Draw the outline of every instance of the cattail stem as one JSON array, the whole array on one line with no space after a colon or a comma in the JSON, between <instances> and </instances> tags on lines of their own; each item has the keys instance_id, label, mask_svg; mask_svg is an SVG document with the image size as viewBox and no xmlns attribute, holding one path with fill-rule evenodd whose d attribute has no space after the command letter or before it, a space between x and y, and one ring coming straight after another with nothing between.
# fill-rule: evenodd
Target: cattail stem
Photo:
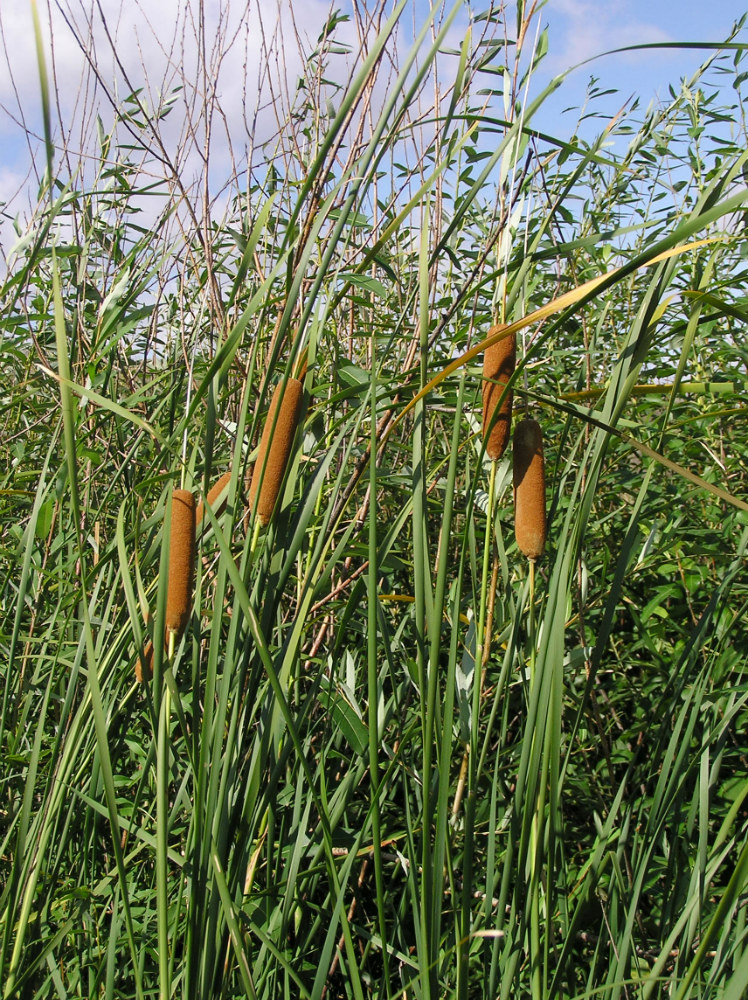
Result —
<instances>
[{"instance_id":1,"label":"cattail stem","mask_svg":"<svg viewBox=\"0 0 748 1000\"><path fill-rule=\"evenodd\" d=\"M483 652L486 641L486 625L489 596L488 592L490 559L493 546L493 526L496 496L496 479L497 467L494 461L491 466L489 481L489 488L486 519L486 531L483 554L479 618L476 639L476 647L473 686L474 749L477 749L477 740L478 728L475 723L479 716L482 685L482 670L485 659Z\"/></svg>"},{"instance_id":2,"label":"cattail stem","mask_svg":"<svg viewBox=\"0 0 748 1000\"><path fill-rule=\"evenodd\" d=\"M529 950L532 1000L540 1000L539 992L541 979L540 954L540 877L542 865L540 842L542 835L542 813L544 808L539 797L535 800L529 839L529 885L528 889L530 918L530 946ZM535 600L535 560L531 558L529 573L528 633L530 646L529 661L529 701L533 700L536 680L536 642L534 604ZM533 731L530 737L534 744L541 736L537 731ZM541 784L544 779L542 774L539 779ZM535 795L540 793L539 787Z\"/></svg>"},{"instance_id":3,"label":"cattail stem","mask_svg":"<svg viewBox=\"0 0 748 1000\"><path fill-rule=\"evenodd\" d=\"M535 680L536 658L535 631L536 626L535 621L535 560L531 559L529 563L529 589L528 632L531 638L530 655L530 684L531 690L534 685Z\"/></svg>"},{"instance_id":4,"label":"cattail stem","mask_svg":"<svg viewBox=\"0 0 748 1000\"><path fill-rule=\"evenodd\" d=\"M472 696L470 730L465 744L460 774L466 773L467 796L464 820L464 841L465 847L463 866L466 881L470 876L473 866L475 835L476 805L479 783L478 752L484 655L483 650L486 634L490 557L492 549L497 462L492 460L490 475L480 594L480 604L475 636L475 650L473 659ZM462 897L461 916L461 929L463 937L458 948L458 966L461 970L458 996L467 996L467 969L471 920L472 898L465 892ZM453 824L459 809L459 801L465 792L465 780L456 791L453 807Z\"/></svg>"},{"instance_id":5,"label":"cattail stem","mask_svg":"<svg viewBox=\"0 0 748 1000\"><path fill-rule=\"evenodd\" d=\"M158 722L156 763L156 870L157 930L159 974L159 1000L167 1000L172 994L170 986L172 964L170 958L169 911L169 875L168 852L170 753L170 728L171 692L168 684L164 691ZM170 660L173 654L173 633L169 639Z\"/></svg>"},{"instance_id":6,"label":"cattail stem","mask_svg":"<svg viewBox=\"0 0 748 1000\"><path fill-rule=\"evenodd\" d=\"M274 392L264 426L257 459L252 474L249 491L250 506L259 522L264 526L268 524L275 508L285 474L301 413L303 386L299 379L289 378L285 384L279 382Z\"/></svg>"},{"instance_id":7,"label":"cattail stem","mask_svg":"<svg viewBox=\"0 0 748 1000\"><path fill-rule=\"evenodd\" d=\"M546 492L542 433L539 422L526 416L516 428L514 436L513 465L515 516L515 532L518 548L530 560L529 577L528 636L529 640L529 696L531 704L536 698L537 672L536 667L535 562L543 553L546 537ZM530 992L533 1000L540 1000L545 994L544 955L541 946L540 890L545 854L545 813L550 727L544 733L536 729L529 735L532 742L541 741L540 765L528 845L529 859L529 928Z\"/></svg>"},{"instance_id":8,"label":"cattail stem","mask_svg":"<svg viewBox=\"0 0 748 1000\"><path fill-rule=\"evenodd\" d=\"M465 744L460 773L467 772L468 761L471 757L471 742L473 764L468 775L468 789L472 791L476 776L476 767L478 731L476 721L479 717L483 670L486 659L484 648L491 640L486 638L486 623L487 619L490 553L492 549L496 485L496 462L492 462L489 478L489 488L486 518L486 535L483 553L479 614L476 629L475 651L472 687L472 725L469 739ZM452 810L453 822L458 815L465 784L464 780L461 787L458 783Z\"/></svg>"},{"instance_id":9,"label":"cattail stem","mask_svg":"<svg viewBox=\"0 0 748 1000\"><path fill-rule=\"evenodd\" d=\"M257 545L262 524L259 518L255 521L250 547L250 555L253 556L255 552Z\"/></svg>"}]
</instances>

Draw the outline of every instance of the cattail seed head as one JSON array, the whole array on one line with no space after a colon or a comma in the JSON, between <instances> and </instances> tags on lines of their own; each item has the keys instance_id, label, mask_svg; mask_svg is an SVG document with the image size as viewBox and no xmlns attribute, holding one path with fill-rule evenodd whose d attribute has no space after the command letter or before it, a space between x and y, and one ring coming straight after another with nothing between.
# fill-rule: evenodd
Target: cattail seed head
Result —
<instances>
[{"instance_id":1,"label":"cattail seed head","mask_svg":"<svg viewBox=\"0 0 748 1000\"><path fill-rule=\"evenodd\" d=\"M540 425L535 419L526 417L516 426L513 444L513 468L515 523L515 537L520 550L529 560L536 560L543 554L546 538L546 496L542 433Z\"/></svg>"},{"instance_id":2,"label":"cattail seed head","mask_svg":"<svg viewBox=\"0 0 748 1000\"><path fill-rule=\"evenodd\" d=\"M138 683L144 683L148 681L152 678L153 670L154 648L150 638L144 646L143 655L138 657L135 667L135 675Z\"/></svg>"},{"instance_id":3,"label":"cattail seed head","mask_svg":"<svg viewBox=\"0 0 748 1000\"><path fill-rule=\"evenodd\" d=\"M228 488L231 481L231 471L228 471L219 478L210 489L207 495L206 500L207 505L211 507L217 518L224 511L228 500ZM203 519L205 504L201 501L198 506L195 517L196 524L199 525ZM225 496L221 497L225 490Z\"/></svg>"},{"instance_id":4,"label":"cattail seed head","mask_svg":"<svg viewBox=\"0 0 748 1000\"><path fill-rule=\"evenodd\" d=\"M271 518L282 484L300 416L303 391L302 383L298 379L289 378L284 387L282 382L276 386L265 422L257 459L253 469L249 491L249 503L262 525L267 525Z\"/></svg>"},{"instance_id":5,"label":"cattail seed head","mask_svg":"<svg viewBox=\"0 0 748 1000\"><path fill-rule=\"evenodd\" d=\"M171 523L169 545L169 568L165 623L167 633L173 632L180 637L185 628L189 617L191 604L195 556L195 501L192 492L180 489L173 492L171 514Z\"/></svg>"},{"instance_id":6,"label":"cattail seed head","mask_svg":"<svg viewBox=\"0 0 748 1000\"><path fill-rule=\"evenodd\" d=\"M484 351L482 392L483 410L482 431L487 455L493 462L502 457L509 441L511 425L513 394L511 390L504 391L514 371L516 362L516 335L512 334L503 338Z\"/></svg>"}]
</instances>

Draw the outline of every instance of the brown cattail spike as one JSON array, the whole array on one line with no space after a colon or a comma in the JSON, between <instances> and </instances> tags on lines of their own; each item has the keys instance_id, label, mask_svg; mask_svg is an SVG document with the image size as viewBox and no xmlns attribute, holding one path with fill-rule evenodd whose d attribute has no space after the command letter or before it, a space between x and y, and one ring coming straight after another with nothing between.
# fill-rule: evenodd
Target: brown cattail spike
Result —
<instances>
[{"instance_id":1,"label":"brown cattail spike","mask_svg":"<svg viewBox=\"0 0 748 1000\"><path fill-rule=\"evenodd\" d=\"M175 489L172 497L171 520L169 547L169 569L165 623L166 631L175 633L178 638L186 627L191 608L195 553L195 501L192 492Z\"/></svg>"},{"instance_id":2,"label":"brown cattail spike","mask_svg":"<svg viewBox=\"0 0 748 1000\"><path fill-rule=\"evenodd\" d=\"M258 456L253 469L249 492L250 507L254 510L261 524L266 525L270 521L282 484L300 416L303 391L302 383L297 379L289 377L284 388L281 382L275 389L266 419L260 444Z\"/></svg>"},{"instance_id":3,"label":"brown cattail spike","mask_svg":"<svg viewBox=\"0 0 748 1000\"><path fill-rule=\"evenodd\" d=\"M207 505L211 507L217 518L224 511L228 500L228 490L232 473L229 471L222 475L210 489L206 498ZM195 519L197 525L201 524L204 514L204 504L201 500L197 508Z\"/></svg>"},{"instance_id":4,"label":"brown cattail spike","mask_svg":"<svg viewBox=\"0 0 748 1000\"><path fill-rule=\"evenodd\" d=\"M527 417L516 426L513 444L513 466L515 525L515 537L520 550L529 560L536 560L543 554L546 538L546 496L542 433L540 425L535 419Z\"/></svg>"},{"instance_id":5,"label":"brown cattail spike","mask_svg":"<svg viewBox=\"0 0 748 1000\"><path fill-rule=\"evenodd\" d=\"M136 662L135 671L136 680L140 683L144 683L152 679L154 651L152 640L148 640L144 648L142 657L139 656Z\"/></svg>"},{"instance_id":6,"label":"brown cattail spike","mask_svg":"<svg viewBox=\"0 0 748 1000\"><path fill-rule=\"evenodd\" d=\"M484 353L482 399L483 397L483 417L482 428L486 452L489 458L494 461L502 457L508 444L511 426L513 394L511 390L504 391L515 369L516 357L516 335L512 334L503 338L486 349Z\"/></svg>"}]
</instances>

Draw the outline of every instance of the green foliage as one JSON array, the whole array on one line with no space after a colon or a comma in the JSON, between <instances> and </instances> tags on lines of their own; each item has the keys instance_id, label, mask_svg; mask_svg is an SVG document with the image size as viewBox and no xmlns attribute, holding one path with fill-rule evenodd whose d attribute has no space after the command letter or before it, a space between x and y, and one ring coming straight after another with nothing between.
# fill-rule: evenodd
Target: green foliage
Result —
<instances>
[{"instance_id":1,"label":"green foliage","mask_svg":"<svg viewBox=\"0 0 748 1000\"><path fill-rule=\"evenodd\" d=\"M746 974L748 642L746 404L745 134L737 112L709 82L710 66L744 81L742 51L717 53L660 108L629 110L594 136L594 115L570 139L535 130L548 90L530 99L546 40L531 52L535 12L518 3L516 28L495 8L467 22L460 3L403 44L404 0L393 9L371 2L346 80L347 18L333 11L306 62L289 108L278 97L279 133L224 190L225 214L216 212L207 161L195 198L168 152L166 124L181 106L175 89L150 111L142 90L126 96L110 124L96 120L97 157L76 171L53 151L37 209L0 286L3 453L0 457L0 982L8 996L401 998L741 997ZM545 558L530 568L513 541L511 453L492 467L480 443L480 344L499 322L521 330L514 394L543 424L550 533ZM173 652L163 644L170 490L179 485L203 494L224 470L233 471L226 512L204 513L191 624ZM304 379L304 412L280 503L266 531L247 513L245 491L274 384L295 374ZM155 644L153 681L137 685L134 666L149 638Z\"/></svg>"}]
</instances>

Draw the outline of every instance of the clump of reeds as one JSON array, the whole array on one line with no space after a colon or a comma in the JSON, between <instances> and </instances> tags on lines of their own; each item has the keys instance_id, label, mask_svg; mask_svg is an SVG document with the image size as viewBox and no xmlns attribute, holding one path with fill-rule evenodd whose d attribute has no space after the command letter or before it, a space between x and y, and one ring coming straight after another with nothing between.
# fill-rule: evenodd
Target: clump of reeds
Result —
<instances>
[{"instance_id":1,"label":"clump of reeds","mask_svg":"<svg viewBox=\"0 0 748 1000\"><path fill-rule=\"evenodd\" d=\"M303 391L302 383L297 378L289 378L284 385L281 381L276 387L271 401L249 487L249 504L263 526L269 523L278 498L288 462L300 416Z\"/></svg>"},{"instance_id":2,"label":"clump of reeds","mask_svg":"<svg viewBox=\"0 0 748 1000\"><path fill-rule=\"evenodd\" d=\"M513 470L515 525L515 537L520 551L530 560L537 560L543 554L546 538L546 495L542 432L539 423L534 418L526 417L516 426L513 443Z\"/></svg>"},{"instance_id":3,"label":"clump of reeds","mask_svg":"<svg viewBox=\"0 0 748 1000\"><path fill-rule=\"evenodd\" d=\"M191 607L194 574L196 521L194 496L189 490L176 489L172 496L171 522L169 542L169 569L167 586L164 643L167 649L172 635L175 642L180 638L188 622ZM141 683L151 679L154 653L153 644L149 639L144 648L143 655L137 659L135 671L137 680Z\"/></svg>"},{"instance_id":4,"label":"clump of reeds","mask_svg":"<svg viewBox=\"0 0 748 1000\"><path fill-rule=\"evenodd\" d=\"M212 508L217 518L224 511L228 500L228 489L231 479L231 470L223 474L214 484L210 489L207 495L205 502L200 502L197 508L195 519L197 525L200 524L203 518L206 504Z\"/></svg>"},{"instance_id":5,"label":"clump of reeds","mask_svg":"<svg viewBox=\"0 0 748 1000\"><path fill-rule=\"evenodd\" d=\"M501 458L505 451L509 440L512 416L513 394L511 390L504 391L514 371L516 362L516 335L512 334L501 339L486 349L484 353L482 394L483 408L482 430L486 453L491 460L495 461Z\"/></svg>"}]
</instances>

